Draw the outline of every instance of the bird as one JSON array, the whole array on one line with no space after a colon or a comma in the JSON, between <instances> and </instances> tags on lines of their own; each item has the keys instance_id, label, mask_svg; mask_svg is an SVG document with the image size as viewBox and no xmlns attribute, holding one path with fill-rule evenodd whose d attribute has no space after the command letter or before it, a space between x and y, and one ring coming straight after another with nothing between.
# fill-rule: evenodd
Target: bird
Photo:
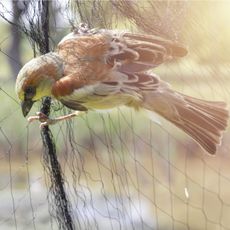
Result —
<instances>
[{"instance_id":1,"label":"bird","mask_svg":"<svg viewBox=\"0 0 230 230\"><path fill-rule=\"evenodd\" d=\"M26 117L35 102L47 96L59 101L65 106L75 111L74 112L63 116L52 119L39 111L36 116L28 117L29 122L36 120L40 120L42 127L56 123L56 122L78 116L88 111L94 111L118 107L123 105L138 110L142 109L154 112L170 122L183 131L193 139L209 154L216 154L217 148L221 143L224 131L228 126L229 113L226 102L220 101L208 101L192 97L172 89L170 85L152 72L152 69L170 60L183 57L188 53L187 47L177 42L159 35L138 33L126 31L103 29L91 29L83 24L64 37L59 43L54 51L34 58L24 65L18 74L16 81L16 93L21 103L22 113Z\"/></svg>"}]
</instances>

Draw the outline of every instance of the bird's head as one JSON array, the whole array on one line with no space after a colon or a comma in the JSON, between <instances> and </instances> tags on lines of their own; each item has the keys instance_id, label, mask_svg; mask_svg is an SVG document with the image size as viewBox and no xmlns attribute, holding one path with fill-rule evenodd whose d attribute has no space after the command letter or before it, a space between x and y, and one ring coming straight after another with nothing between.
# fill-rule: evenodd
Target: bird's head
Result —
<instances>
[{"instance_id":1,"label":"bird's head","mask_svg":"<svg viewBox=\"0 0 230 230\"><path fill-rule=\"evenodd\" d=\"M54 82L62 77L63 73L63 62L61 58L55 53L49 53L33 59L24 65L18 74L16 82L16 92L21 102L22 112L25 117L29 112L34 102L41 99L43 97L47 96L51 96L51 92L52 86Z\"/></svg>"}]
</instances>

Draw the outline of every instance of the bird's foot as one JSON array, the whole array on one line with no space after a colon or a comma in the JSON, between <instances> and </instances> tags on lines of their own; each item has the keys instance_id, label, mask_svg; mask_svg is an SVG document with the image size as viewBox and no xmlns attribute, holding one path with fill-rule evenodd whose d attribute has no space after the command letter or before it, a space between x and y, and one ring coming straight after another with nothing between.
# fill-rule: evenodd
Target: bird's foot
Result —
<instances>
[{"instance_id":1,"label":"bird's foot","mask_svg":"<svg viewBox=\"0 0 230 230\"><path fill-rule=\"evenodd\" d=\"M36 114L37 114L36 116L32 116L28 117L28 122L30 123L36 120L40 121L41 122L40 127L41 128L42 128L49 125L53 125L61 121L71 119L73 117L78 116L84 114L85 114L85 112L77 111L76 112L66 115L55 118L52 119L48 117L48 116L41 112L37 112Z\"/></svg>"}]
</instances>

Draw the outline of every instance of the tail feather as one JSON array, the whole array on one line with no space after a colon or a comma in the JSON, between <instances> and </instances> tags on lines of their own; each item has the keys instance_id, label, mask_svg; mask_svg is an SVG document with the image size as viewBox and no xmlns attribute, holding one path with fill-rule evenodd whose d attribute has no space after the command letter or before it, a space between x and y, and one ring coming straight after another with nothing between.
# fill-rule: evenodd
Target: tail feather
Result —
<instances>
[{"instance_id":1,"label":"tail feather","mask_svg":"<svg viewBox=\"0 0 230 230\"><path fill-rule=\"evenodd\" d=\"M215 154L217 150L217 146L221 143L223 132L226 129L229 116L229 113L224 102L215 102L198 99L191 97L178 93L176 93L169 89L165 89L164 93L149 92L144 95L144 107L157 113L166 119L171 122L190 136L200 144L207 152L211 154Z\"/></svg>"},{"instance_id":2,"label":"tail feather","mask_svg":"<svg viewBox=\"0 0 230 230\"><path fill-rule=\"evenodd\" d=\"M221 129L225 129L227 125L227 122L229 114L227 109L226 108L226 104L223 102L214 102L206 101L198 99L195 99L191 97L187 96L184 95L185 100L192 105L193 105L193 107L198 109L201 112L203 112L204 116L209 115L211 119L212 117L213 119L213 121L218 128Z\"/></svg>"},{"instance_id":3,"label":"tail feather","mask_svg":"<svg viewBox=\"0 0 230 230\"><path fill-rule=\"evenodd\" d=\"M211 154L215 154L217 150L217 145L221 144L220 143L219 136L215 136L215 137L211 135L210 136L208 135L207 137L205 130L204 130L201 128L197 128L197 126L193 126L190 124L189 124L186 126L182 126L179 124L178 123L177 127L182 129L183 131L189 135L203 147L207 152Z\"/></svg>"}]
</instances>

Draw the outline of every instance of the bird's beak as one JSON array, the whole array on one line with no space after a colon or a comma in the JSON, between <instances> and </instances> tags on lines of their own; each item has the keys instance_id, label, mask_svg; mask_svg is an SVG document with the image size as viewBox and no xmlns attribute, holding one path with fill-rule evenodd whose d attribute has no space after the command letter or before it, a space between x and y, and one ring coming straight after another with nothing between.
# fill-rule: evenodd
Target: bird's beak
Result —
<instances>
[{"instance_id":1,"label":"bird's beak","mask_svg":"<svg viewBox=\"0 0 230 230\"><path fill-rule=\"evenodd\" d=\"M35 101L29 100L24 100L26 101L22 101L21 106L23 115L24 115L25 118L26 116L29 112L31 109L34 102Z\"/></svg>"}]
</instances>

